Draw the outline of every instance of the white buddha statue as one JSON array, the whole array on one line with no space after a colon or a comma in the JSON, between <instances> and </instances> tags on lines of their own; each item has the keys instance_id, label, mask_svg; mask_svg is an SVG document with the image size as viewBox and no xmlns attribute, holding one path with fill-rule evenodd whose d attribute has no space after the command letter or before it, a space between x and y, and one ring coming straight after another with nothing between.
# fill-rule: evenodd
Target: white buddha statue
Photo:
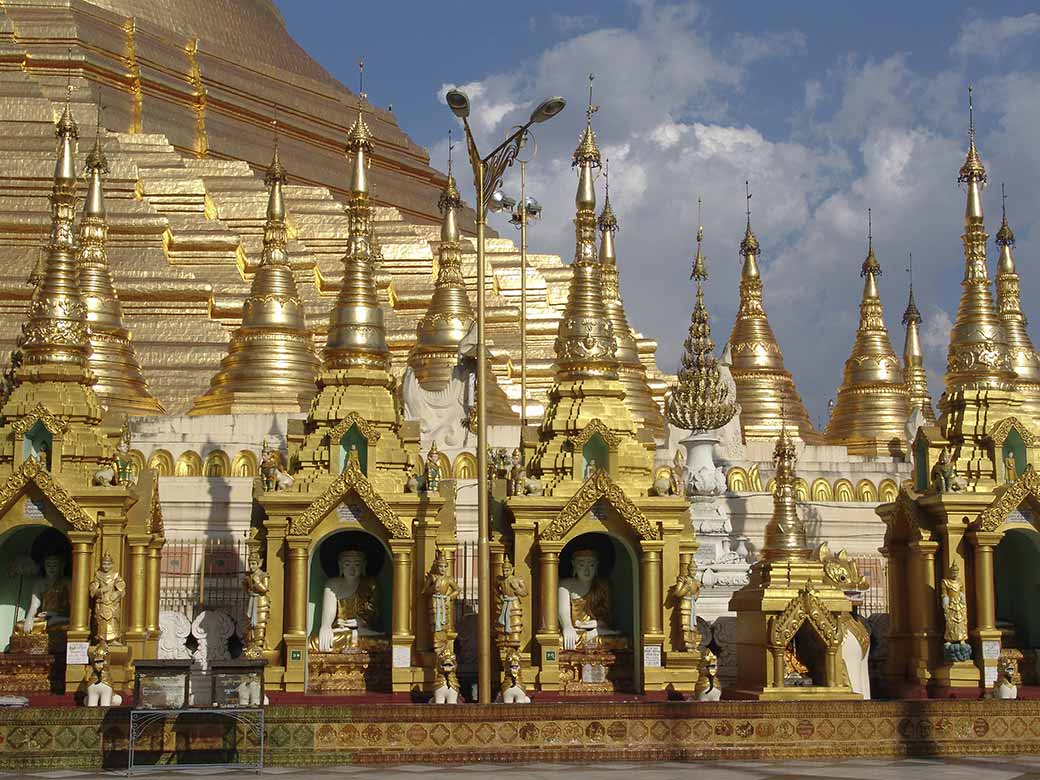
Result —
<instances>
[{"instance_id":1,"label":"white buddha statue","mask_svg":"<svg viewBox=\"0 0 1040 780\"><path fill-rule=\"evenodd\" d=\"M55 554L46 557L43 562L43 576L33 584L28 608L23 622L20 627L24 634L64 631L69 623L70 603L70 580L63 575L65 562L62 556Z\"/></svg>"},{"instance_id":2,"label":"white buddha statue","mask_svg":"<svg viewBox=\"0 0 1040 780\"><path fill-rule=\"evenodd\" d=\"M381 636L380 632L373 627L378 615L377 592L374 578L365 576L366 558L362 551L348 548L338 555L339 576L327 579L323 592L321 619L317 636L312 636L309 645L311 652L338 653L358 646L359 638Z\"/></svg>"},{"instance_id":3,"label":"white buddha statue","mask_svg":"<svg viewBox=\"0 0 1040 780\"><path fill-rule=\"evenodd\" d=\"M599 554L593 549L580 549L572 554L572 567L574 576L561 580L558 592L558 610L564 650L585 649L607 644L616 647L625 645L619 631L611 627L610 586L606 579L598 577ZM600 640L605 637L619 637L605 643Z\"/></svg>"}]
</instances>

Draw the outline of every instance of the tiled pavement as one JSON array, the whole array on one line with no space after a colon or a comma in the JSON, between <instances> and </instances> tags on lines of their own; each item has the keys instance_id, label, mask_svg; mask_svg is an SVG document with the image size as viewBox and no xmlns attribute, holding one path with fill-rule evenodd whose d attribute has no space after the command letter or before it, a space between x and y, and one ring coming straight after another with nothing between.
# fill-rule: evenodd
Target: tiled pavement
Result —
<instances>
[{"instance_id":1,"label":"tiled pavement","mask_svg":"<svg viewBox=\"0 0 1040 780\"><path fill-rule=\"evenodd\" d=\"M798 778L817 780L1040 780L1040 756L1005 757L1001 756L939 760L915 759L897 760L865 759L831 762L790 761L772 762L728 761L681 763L664 762L650 763L546 764L473 764L457 766L352 766L304 769L273 767L263 770L270 777L306 780L339 777L355 780L416 780L424 776L458 778L493 777L497 780L583 780L682 780L794 780ZM238 771L198 769L135 773L134 778L163 778L223 777L246 778L256 775ZM109 780L122 776L119 772L100 773L59 770L36 773L0 773L0 779L11 777L87 780L102 778Z\"/></svg>"}]
</instances>

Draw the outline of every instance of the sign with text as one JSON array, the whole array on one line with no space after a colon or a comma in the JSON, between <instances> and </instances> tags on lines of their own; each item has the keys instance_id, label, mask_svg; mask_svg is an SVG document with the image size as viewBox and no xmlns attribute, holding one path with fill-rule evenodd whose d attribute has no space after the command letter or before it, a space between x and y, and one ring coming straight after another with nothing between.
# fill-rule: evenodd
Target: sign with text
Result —
<instances>
[{"instance_id":1,"label":"sign with text","mask_svg":"<svg viewBox=\"0 0 1040 780\"><path fill-rule=\"evenodd\" d=\"M66 661L67 665L80 664L85 665L89 663L88 651L89 643L84 640L79 642L67 642Z\"/></svg>"}]
</instances>

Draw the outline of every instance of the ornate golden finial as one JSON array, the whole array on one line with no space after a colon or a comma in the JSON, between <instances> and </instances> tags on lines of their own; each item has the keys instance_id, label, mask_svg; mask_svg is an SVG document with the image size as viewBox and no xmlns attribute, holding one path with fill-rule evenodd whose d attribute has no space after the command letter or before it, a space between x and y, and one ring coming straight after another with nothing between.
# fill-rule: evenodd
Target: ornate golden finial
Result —
<instances>
[{"instance_id":1,"label":"ornate golden finial","mask_svg":"<svg viewBox=\"0 0 1040 780\"><path fill-rule=\"evenodd\" d=\"M751 229L750 220L751 186L745 181L746 233L739 246L743 261L739 293L740 297L737 315L729 341L732 363L731 372L737 387L737 401L741 410L740 420L744 440L774 440L783 423L790 423L802 438L814 441L818 439L796 389L792 375L784 368L782 352L769 323L763 304L763 286L757 263L759 244Z\"/></svg>"},{"instance_id":2,"label":"ornate golden finial","mask_svg":"<svg viewBox=\"0 0 1040 780\"><path fill-rule=\"evenodd\" d=\"M572 158L572 168L588 163L593 167L599 167L601 163L601 157L592 126L592 116L599 110L599 106L592 104L594 75L589 73L589 100L586 112L587 118L587 124ZM593 192L590 208L595 208L595 200ZM583 193L579 187L579 197ZM588 185L591 191L591 180Z\"/></svg>"},{"instance_id":3,"label":"ornate golden finial","mask_svg":"<svg viewBox=\"0 0 1040 780\"><path fill-rule=\"evenodd\" d=\"M965 163L960 169L958 182L967 183L977 182L982 186L986 185L987 178L985 168L978 154L975 144L975 132L973 120L973 88L970 84L968 88L969 104L969 148ZM982 216L980 211L978 218Z\"/></svg>"},{"instance_id":4,"label":"ornate golden finial","mask_svg":"<svg viewBox=\"0 0 1040 780\"><path fill-rule=\"evenodd\" d=\"M722 379L718 361L714 353L714 344L711 338L710 318L703 299L702 281L707 275L703 267L703 260L698 249L698 257L701 261L701 275L696 275L697 283L696 300L678 374L678 381L672 388L666 404L666 417L673 426L698 433L716 430L726 425L736 413L735 399L730 397L727 386ZM698 245L702 231L698 228Z\"/></svg>"},{"instance_id":5,"label":"ornate golden finial","mask_svg":"<svg viewBox=\"0 0 1040 780\"><path fill-rule=\"evenodd\" d=\"M1002 182L1002 224L996 235L995 243L999 248L996 279L997 301L997 311L1007 338L1011 363L1016 376L1015 387L1023 397L1022 412L1033 417L1040 413L1040 358L1028 333L1028 322L1021 308L1020 281L1014 256L1015 236L1009 225L1006 210L1006 190Z\"/></svg>"},{"instance_id":6,"label":"ornate golden finial","mask_svg":"<svg viewBox=\"0 0 1040 780\"><path fill-rule=\"evenodd\" d=\"M746 231L745 236L740 245L740 254L746 258L744 269L745 275L752 273L756 276L758 275L757 263L753 259L760 253L760 248L759 243L751 228L750 218L751 214L750 204L752 196L750 190L749 181L746 180ZM750 257L750 261L746 260Z\"/></svg>"},{"instance_id":7,"label":"ornate golden finial","mask_svg":"<svg viewBox=\"0 0 1040 780\"><path fill-rule=\"evenodd\" d=\"M462 272L460 236L457 221L457 212L462 203L452 172L451 155L453 145L449 130L448 177L438 202L442 214L441 243L439 248L437 272L433 295L426 313L417 325L417 338L409 356L409 364L423 387L428 390L439 391L448 385L458 358L459 345L468 332L475 318Z\"/></svg>"},{"instance_id":8,"label":"ornate golden finial","mask_svg":"<svg viewBox=\"0 0 1040 780\"><path fill-rule=\"evenodd\" d=\"M903 314L902 322L905 327L905 337L903 357L903 368L904 380L908 395L909 406L911 413L915 408L921 410L926 420L932 425L936 422L924 364L919 329L922 319L921 315L915 303L913 285L912 252L908 254L909 293L907 306Z\"/></svg>"},{"instance_id":9,"label":"ornate golden finial","mask_svg":"<svg viewBox=\"0 0 1040 780\"><path fill-rule=\"evenodd\" d=\"M1001 182L1002 212L1002 221L1001 226L996 235L995 242L999 247L1013 247L1015 243L1015 239L1014 234L1009 225L1006 212L1006 203L1007 197L1005 189L1005 183ZM1013 258L1010 271L1014 272ZM1001 259L1004 259L1004 253L1001 253ZM1011 252L1006 255L1011 258ZM998 274L999 272L999 263L998 265Z\"/></svg>"},{"instance_id":10,"label":"ornate golden finial","mask_svg":"<svg viewBox=\"0 0 1040 780\"><path fill-rule=\"evenodd\" d=\"M616 262L613 244L613 237L619 229L619 223L613 211L610 201L609 178L609 158L605 160L604 169L605 193L603 208L598 219L598 224L604 244L601 245L600 258L601 263ZM609 249L604 245L608 240L607 235L609 233Z\"/></svg>"},{"instance_id":11,"label":"ornate golden finial","mask_svg":"<svg viewBox=\"0 0 1040 780\"><path fill-rule=\"evenodd\" d=\"M853 454L878 455L905 450L905 425L909 411L907 390L900 362L896 356L886 329L877 283L882 270L874 252L872 240L872 211L868 208L868 254L861 267L861 277L865 278L860 307L860 320L851 354L846 362L843 377L825 434L828 441L846 445Z\"/></svg>"},{"instance_id":12,"label":"ornate golden finial","mask_svg":"<svg viewBox=\"0 0 1040 780\"><path fill-rule=\"evenodd\" d=\"M280 162L276 134L273 140L272 159L264 177L268 195L262 254L242 309L242 325L232 335L227 352L206 393L197 398L190 415L213 414L295 412L305 410L317 391L316 380L320 365L314 351L312 337L306 326L304 305L299 294L288 257L288 240L283 188L287 181L287 171Z\"/></svg>"},{"instance_id":13,"label":"ornate golden finial","mask_svg":"<svg viewBox=\"0 0 1040 780\"><path fill-rule=\"evenodd\" d=\"M702 251L703 230L702 219L702 200L698 196L698 226L696 234L697 247L690 278L700 282L708 280L708 274L706 266L706 260L703 256Z\"/></svg>"},{"instance_id":14,"label":"ornate golden finial","mask_svg":"<svg viewBox=\"0 0 1040 780\"><path fill-rule=\"evenodd\" d=\"M85 160L88 188L79 229L78 284L86 309L91 350L87 367L98 377L93 390L109 410L138 415L164 414L164 406L149 392L128 331L124 325L122 307L112 281L107 255L107 225L103 178L110 170L103 148L103 122L100 90L97 105L97 132L94 147Z\"/></svg>"},{"instance_id":15,"label":"ornate golden finial","mask_svg":"<svg viewBox=\"0 0 1040 780\"><path fill-rule=\"evenodd\" d=\"M363 57L358 59L359 81L359 89L358 94L361 99L367 98L364 88L364 68L365 66Z\"/></svg>"},{"instance_id":16,"label":"ornate golden finial","mask_svg":"<svg viewBox=\"0 0 1040 780\"><path fill-rule=\"evenodd\" d=\"M606 376L617 379L617 342L604 300L603 267L598 261L595 241L597 221L595 211L596 200L592 170L602 163L591 124L592 117L598 108L592 104L592 73L589 81L590 95L586 128L573 157L573 165L580 167L576 199L576 246L572 277L564 316L559 325L555 348L559 363L558 379L573 379Z\"/></svg>"},{"instance_id":17,"label":"ornate golden finial","mask_svg":"<svg viewBox=\"0 0 1040 780\"><path fill-rule=\"evenodd\" d=\"M75 182L77 176L73 143L79 139L79 128L73 116L71 105L71 98L74 88L71 82L71 65L72 51L71 46L68 50L67 82L65 100L63 110L56 125L55 134L59 141L59 149L55 167L55 181Z\"/></svg>"}]
</instances>

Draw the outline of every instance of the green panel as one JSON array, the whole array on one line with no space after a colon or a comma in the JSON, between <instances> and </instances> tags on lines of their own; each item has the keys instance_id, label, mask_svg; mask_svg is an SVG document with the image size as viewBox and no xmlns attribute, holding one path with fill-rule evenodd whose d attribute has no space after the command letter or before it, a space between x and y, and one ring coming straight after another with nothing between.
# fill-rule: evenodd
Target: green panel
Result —
<instances>
[{"instance_id":1,"label":"green panel","mask_svg":"<svg viewBox=\"0 0 1040 780\"><path fill-rule=\"evenodd\" d=\"M1010 453L1014 457L1015 467L1017 476L1021 476L1024 472L1027 464L1027 457L1025 444L1020 434L1017 429L1012 428L1005 440L1002 450L1002 456L1005 460Z\"/></svg>"},{"instance_id":2,"label":"green panel","mask_svg":"<svg viewBox=\"0 0 1040 780\"><path fill-rule=\"evenodd\" d=\"M23 448L23 456L26 460L30 457L36 458L42 450L46 449L48 453L53 452L52 438L51 433L47 430L42 421L37 421L29 431L25 434ZM46 466L50 467L49 458Z\"/></svg>"},{"instance_id":3,"label":"green panel","mask_svg":"<svg viewBox=\"0 0 1040 780\"><path fill-rule=\"evenodd\" d=\"M364 531L356 530L342 530L328 535L316 545L312 553L309 572L307 615L307 631L309 635L316 631L322 603L324 583L331 576L338 576L336 559L340 551L347 548L362 549L366 554L366 575L376 577L379 600L379 616L377 629L389 634L391 628L392 594L393 582L391 555L376 537Z\"/></svg>"},{"instance_id":4,"label":"green panel","mask_svg":"<svg viewBox=\"0 0 1040 780\"><path fill-rule=\"evenodd\" d=\"M1040 647L1040 613L1035 606L1034 597L1040 590L1040 534L1029 528L1015 528L1007 531L994 552L994 572L996 603L996 616L999 623L1014 623L1019 643L1023 649ZM1028 509L1022 508L1027 517L1032 514Z\"/></svg>"},{"instance_id":5,"label":"green panel","mask_svg":"<svg viewBox=\"0 0 1040 780\"><path fill-rule=\"evenodd\" d=\"M584 446L582 451L583 459L583 475L592 461L594 461L597 467L602 470L609 471L609 449L604 441L599 434L593 434Z\"/></svg>"},{"instance_id":6,"label":"green panel","mask_svg":"<svg viewBox=\"0 0 1040 780\"><path fill-rule=\"evenodd\" d=\"M346 464L348 455L352 446L356 446L358 454L358 459L362 473L367 476L367 465L368 441L358 429L356 425L352 425L349 430L345 433L340 442L340 447L338 463L338 470L342 471Z\"/></svg>"},{"instance_id":7,"label":"green panel","mask_svg":"<svg viewBox=\"0 0 1040 780\"><path fill-rule=\"evenodd\" d=\"M915 444L914 466L916 486L916 491L923 492L929 488L929 460L928 456L929 450L927 442L924 438L919 438Z\"/></svg>"}]
</instances>

